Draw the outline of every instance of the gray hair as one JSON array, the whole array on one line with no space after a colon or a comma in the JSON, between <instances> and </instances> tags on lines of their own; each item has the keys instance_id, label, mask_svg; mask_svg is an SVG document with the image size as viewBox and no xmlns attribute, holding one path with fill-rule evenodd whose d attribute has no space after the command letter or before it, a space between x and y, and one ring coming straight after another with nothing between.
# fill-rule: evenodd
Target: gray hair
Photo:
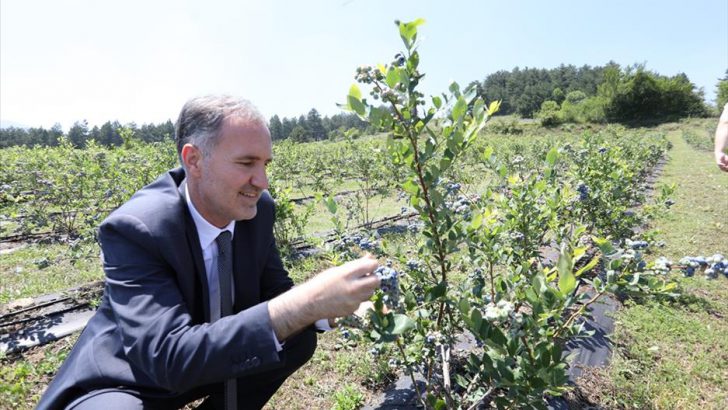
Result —
<instances>
[{"instance_id":1,"label":"gray hair","mask_svg":"<svg viewBox=\"0 0 728 410\"><path fill-rule=\"evenodd\" d=\"M178 118L175 129L175 139L180 163L184 166L181 155L182 149L188 142L199 148L205 157L209 155L217 143L222 126L225 119L234 115L250 122L257 123L267 126L267 121L250 101L226 95L209 95L191 99L185 103Z\"/></svg>"}]
</instances>

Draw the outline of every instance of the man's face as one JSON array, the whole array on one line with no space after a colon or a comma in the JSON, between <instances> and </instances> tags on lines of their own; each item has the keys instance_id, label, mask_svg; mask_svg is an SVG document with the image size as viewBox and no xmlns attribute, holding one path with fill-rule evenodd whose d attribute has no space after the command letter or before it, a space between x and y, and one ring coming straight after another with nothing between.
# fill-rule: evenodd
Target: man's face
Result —
<instances>
[{"instance_id":1,"label":"man's face","mask_svg":"<svg viewBox=\"0 0 728 410\"><path fill-rule=\"evenodd\" d=\"M266 168L272 157L272 149L270 133L265 125L231 116L224 121L218 141L207 157L199 158L196 162L199 166L188 166L190 182L190 193L196 208L207 221L216 226L223 227L233 220L245 220L254 218L257 212L257 203L263 190L268 188Z\"/></svg>"}]
</instances>

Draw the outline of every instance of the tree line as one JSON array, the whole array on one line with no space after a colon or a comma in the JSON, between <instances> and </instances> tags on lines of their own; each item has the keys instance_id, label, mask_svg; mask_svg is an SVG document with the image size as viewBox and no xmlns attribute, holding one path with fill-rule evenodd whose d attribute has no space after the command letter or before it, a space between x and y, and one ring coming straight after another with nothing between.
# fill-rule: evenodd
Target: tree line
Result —
<instances>
[{"instance_id":1,"label":"tree line","mask_svg":"<svg viewBox=\"0 0 728 410\"><path fill-rule=\"evenodd\" d=\"M603 82L605 68L612 66L619 66L611 61L608 65L593 67L586 65L578 68L573 65L561 65L554 69L534 68L522 68L516 67L510 71L501 70L488 75L481 83L475 82L480 95L488 101L501 100L499 114L505 115L516 114L526 118L532 118L546 100L556 99L560 103L564 99L566 94L572 91L581 91L588 95L596 94L597 86Z\"/></svg>"},{"instance_id":2,"label":"tree line","mask_svg":"<svg viewBox=\"0 0 728 410\"><path fill-rule=\"evenodd\" d=\"M158 124L149 123L138 126L134 123L122 124L117 121L108 121L100 126L89 127L88 122L84 120L75 122L68 132L64 133L59 123L48 129L42 127L34 128L11 127L0 129L0 148L20 145L31 146L37 145L52 146L57 146L60 138L65 136L75 147L83 147L87 141L92 140L104 146L119 146L123 144L122 129L130 129L133 133L135 139L147 142L171 141L174 137L175 127L171 120ZM305 116L280 119L278 115L274 115L269 122L269 126L273 140L291 139L297 142L301 142L340 138L347 130L354 129L364 132L367 128L367 123L358 118L355 114L345 113L322 118L317 110L313 109Z\"/></svg>"},{"instance_id":3,"label":"tree line","mask_svg":"<svg viewBox=\"0 0 728 410\"><path fill-rule=\"evenodd\" d=\"M527 118L538 117L546 126L566 122L651 122L670 121L685 117L710 115L710 110L705 106L703 91L699 89L683 73L670 77L658 74L640 65L621 67L618 63L610 62L603 66L585 66L561 65L554 69L523 68L517 67L510 71L501 70L489 75L481 82L475 81L471 83L486 101L501 100L499 115L515 114ZM120 146L123 142L121 128L130 128L137 139L147 142L170 140L174 138L174 124L170 121L158 124L145 124L139 127L133 123L123 125L116 121L108 121L101 126L90 127L85 120L78 121L64 134L59 123L48 129L11 127L0 130L0 148L18 145L57 145L60 137L65 136L76 146L81 147L90 139L107 146ZM342 113L324 117L314 108L305 115L289 118L273 115L268 123L273 141L289 139L296 142L316 141L341 138L348 130L369 131L366 123L353 113ZM719 110L728 100L728 70L717 85L717 100Z\"/></svg>"},{"instance_id":4,"label":"tree line","mask_svg":"<svg viewBox=\"0 0 728 410\"><path fill-rule=\"evenodd\" d=\"M306 116L302 115L297 118L280 118L276 114L269 120L269 127L273 141L288 139L297 142L317 141L327 139L336 139L342 137L347 130L355 129L363 132L367 130L368 124L353 113L344 113L336 114L330 117L326 116L322 118L315 108L310 110Z\"/></svg>"},{"instance_id":5,"label":"tree line","mask_svg":"<svg viewBox=\"0 0 728 410\"><path fill-rule=\"evenodd\" d=\"M40 128L29 128L11 127L0 130L0 148L21 145L31 146L36 145L57 146L61 137L66 137L75 147L82 147L91 139L104 146L119 146L123 144L122 129L130 129L136 139L146 142L156 142L174 139L174 124L169 120L159 124L148 123L138 127L135 123L122 124L117 121L107 121L103 125L89 128L87 120L76 121L65 135L59 123L48 129Z\"/></svg>"},{"instance_id":6,"label":"tree line","mask_svg":"<svg viewBox=\"0 0 728 410\"><path fill-rule=\"evenodd\" d=\"M500 114L515 114L528 118L539 117L545 125L553 125L560 122L618 122L625 123L670 121L685 117L708 116L711 110L705 105L703 91L695 86L683 72L674 76L665 76L646 69L643 64L623 67L616 63L610 62L603 66L591 67L587 65L578 68L572 65L562 65L554 69L515 68L511 71L499 71L489 75L481 82L474 82L479 94L488 101L501 100ZM721 100L721 80L718 86L718 100Z\"/></svg>"}]
</instances>

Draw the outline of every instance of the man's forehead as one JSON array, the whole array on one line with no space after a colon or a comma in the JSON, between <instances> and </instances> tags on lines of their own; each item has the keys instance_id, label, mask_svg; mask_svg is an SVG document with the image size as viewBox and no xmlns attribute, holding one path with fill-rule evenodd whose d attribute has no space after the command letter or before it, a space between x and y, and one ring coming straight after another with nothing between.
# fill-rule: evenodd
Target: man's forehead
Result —
<instances>
[{"instance_id":1,"label":"man's forehead","mask_svg":"<svg viewBox=\"0 0 728 410\"><path fill-rule=\"evenodd\" d=\"M227 141L222 149L230 151L227 154L238 159L255 159L269 161L272 156L272 140L266 124L262 124L258 121L250 121L246 118L240 118L226 118L225 123L223 125L221 138Z\"/></svg>"},{"instance_id":2,"label":"man's forehead","mask_svg":"<svg viewBox=\"0 0 728 410\"><path fill-rule=\"evenodd\" d=\"M223 123L223 128L228 127L242 127L256 130L260 130L264 129L269 134L267 123L259 118L255 117L252 117L240 114L230 114L224 118Z\"/></svg>"}]
</instances>

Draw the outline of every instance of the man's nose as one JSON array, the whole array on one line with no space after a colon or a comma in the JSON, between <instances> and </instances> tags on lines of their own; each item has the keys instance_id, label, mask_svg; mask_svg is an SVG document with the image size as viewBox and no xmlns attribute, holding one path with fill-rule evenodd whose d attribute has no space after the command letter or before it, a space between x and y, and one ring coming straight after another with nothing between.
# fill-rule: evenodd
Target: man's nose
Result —
<instances>
[{"instance_id":1,"label":"man's nose","mask_svg":"<svg viewBox=\"0 0 728 410\"><path fill-rule=\"evenodd\" d=\"M268 189L269 185L267 174L265 168L262 168L254 173L251 183L253 185L259 189L262 190Z\"/></svg>"}]
</instances>

